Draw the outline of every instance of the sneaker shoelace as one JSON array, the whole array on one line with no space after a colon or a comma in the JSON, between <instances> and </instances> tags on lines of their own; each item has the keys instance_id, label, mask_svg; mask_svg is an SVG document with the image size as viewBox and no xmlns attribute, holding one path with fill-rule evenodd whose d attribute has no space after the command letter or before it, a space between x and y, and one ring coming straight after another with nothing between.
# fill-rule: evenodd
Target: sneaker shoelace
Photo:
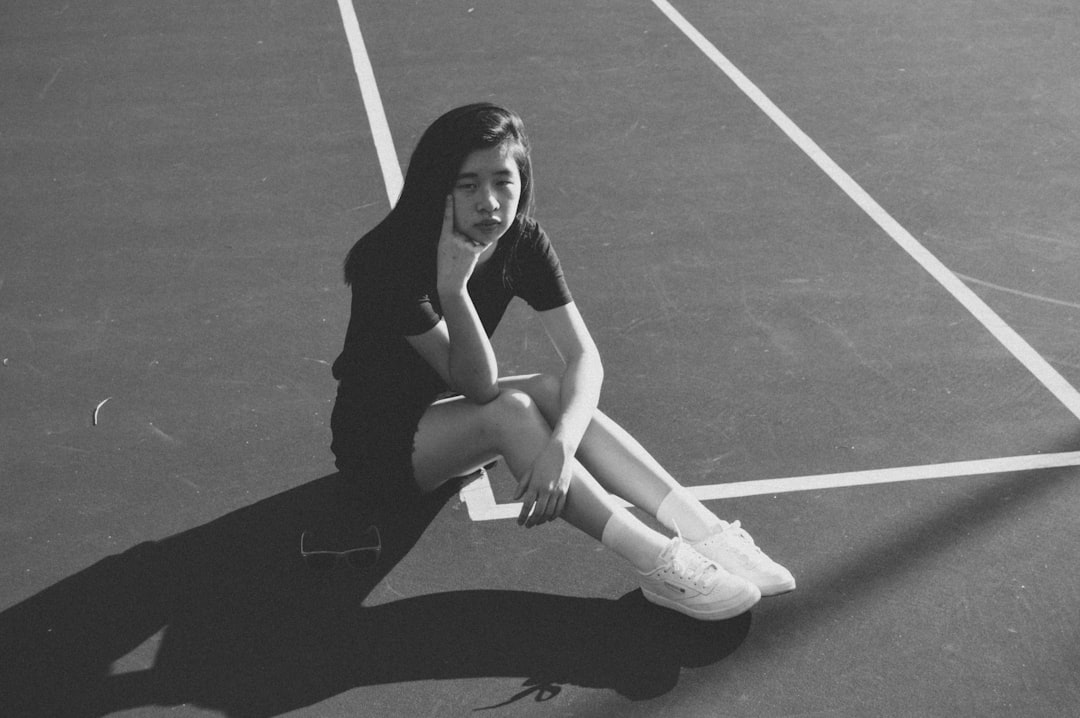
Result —
<instances>
[{"instance_id":1,"label":"sneaker shoelace","mask_svg":"<svg viewBox=\"0 0 1080 718\"><path fill-rule=\"evenodd\" d=\"M670 563L670 569L679 577L708 589L712 588L720 578L720 572L713 562L698 554L679 536L673 539L675 543L673 554Z\"/></svg>"},{"instance_id":2,"label":"sneaker shoelace","mask_svg":"<svg viewBox=\"0 0 1080 718\"><path fill-rule=\"evenodd\" d=\"M756 544L751 536L741 526L741 522L738 520L729 523L722 529L722 533L730 536L744 545L746 549L761 553L761 549Z\"/></svg>"}]
</instances>

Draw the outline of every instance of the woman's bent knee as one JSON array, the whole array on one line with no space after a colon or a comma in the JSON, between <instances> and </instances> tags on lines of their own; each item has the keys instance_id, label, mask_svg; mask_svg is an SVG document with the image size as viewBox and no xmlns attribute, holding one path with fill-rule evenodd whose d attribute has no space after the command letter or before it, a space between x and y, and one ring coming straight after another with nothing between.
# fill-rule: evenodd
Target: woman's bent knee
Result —
<instances>
[{"instance_id":1,"label":"woman's bent knee","mask_svg":"<svg viewBox=\"0 0 1080 718\"><path fill-rule=\"evenodd\" d=\"M512 384L503 390L518 389L527 393L536 403L541 412L551 424L557 418L559 409L561 405L561 397L562 381L560 377L549 374L536 374L525 377L515 378Z\"/></svg>"},{"instance_id":2,"label":"woman's bent knee","mask_svg":"<svg viewBox=\"0 0 1080 718\"><path fill-rule=\"evenodd\" d=\"M496 418L512 422L531 418L538 411L535 399L526 391L515 389L504 389L488 406Z\"/></svg>"},{"instance_id":3,"label":"woman's bent knee","mask_svg":"<svg viewBox=\"0 0 1080 718\"><path fill-rule=\"evenodd\" d=\"M505 389L491 402L484 405L485 423L487 431L500 440L536 426L546 426L546 422L541 413L536 401L527 391L516 389Z\"/></svg>"}]
</instances>

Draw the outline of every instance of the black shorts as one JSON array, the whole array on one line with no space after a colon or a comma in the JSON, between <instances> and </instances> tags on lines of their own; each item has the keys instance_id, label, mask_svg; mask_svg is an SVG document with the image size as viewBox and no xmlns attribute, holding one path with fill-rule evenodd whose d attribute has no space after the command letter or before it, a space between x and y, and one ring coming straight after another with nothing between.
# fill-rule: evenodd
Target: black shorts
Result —
<instances>
[{"instance_id":1,"label":"black shorts","mask_svg":"<svg viewBox=\"0 0 1080 718\"><path fill-rule=\"evenodd\" d=\"M365 494L389 500L412 500L420 496L412 461L415 437L419 423L431 401L421 397L411 397L407 400L380 400L379 396L357 390L342 382L339 386L331 417L332 447L337 468L346 478Z\"/></svg>"}]
</instances>

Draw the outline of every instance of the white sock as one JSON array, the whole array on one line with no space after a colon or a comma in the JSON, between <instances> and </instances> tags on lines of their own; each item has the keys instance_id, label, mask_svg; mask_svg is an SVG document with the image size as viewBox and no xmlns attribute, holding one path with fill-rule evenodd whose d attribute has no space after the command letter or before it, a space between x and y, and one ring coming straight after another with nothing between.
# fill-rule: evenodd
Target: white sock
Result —
<instances>
[{"instance_id":1,"label":"white sock","mask_svg":"<svg viewBox=\"0 0 1080 718\"><path fill-rule=\"evenodd\" d=\"M602 532L601 543L631 563L641 572L647 572L657 568L659 555L669 543L667 539L638 520L625 508L615 509L609 518Z\"/></svg>"},{"instance_id":2,"label":"white sock","mask_svg":"<svg viewBox=\"0 0 1080 718\"><path fill-rule=\"evenodd\" d=\"M656 518L660 523L673 532L678 531L689 542L693 543L703 540L723 525L722 521L711 512L686 489L673 489L664 499L656 511Z\"/></svg>"}]
</instances>

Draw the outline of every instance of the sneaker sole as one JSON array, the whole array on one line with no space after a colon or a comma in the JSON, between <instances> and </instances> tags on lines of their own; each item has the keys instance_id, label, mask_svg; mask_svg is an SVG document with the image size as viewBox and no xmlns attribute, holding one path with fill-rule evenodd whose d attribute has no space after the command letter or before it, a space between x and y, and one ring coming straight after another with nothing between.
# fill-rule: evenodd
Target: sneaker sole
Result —
<instances>
[{"instance_id":1,"label":"sneaker sole","mask_svg":"<svg viewBox=\"0 0 1080 718\"><path fill-rule=\"evenodd\" d=\"M796 582L793 576L775 578L770 581L765 580L760 576L755 576L753 571L748 571L737 565L725 565L722 560L711 559L730 573L745 579L756 586L760 591L763 597L774 596L794 591L796 587Z\"/></svg>"},{"instance_id":2,"label":"sneaker sole","mask_svg":"<svg viewBox=\"0 0 1080 718\"><path fill-rule=\"evenodd\" d=\"M689 606L682 602L667 598L642 587L642 592L645 598L652 603L684 614L699 620L723 620L741 615L757 604L761 596L758 592L751 593L742 599L726 606L709 609Z\"/></svg>"},{"instance_id":3,"label":"sneaker sole","mask_svg":"<svg viewBox=\"0 0 1080 718\"><path fill-rule=\"evenodd\" d=\"M796 588L796 582L793 580L775 584L763 585L757 585L763 597L768 597L780 595L794 591Z\"/></svg>"}]
</instances>

